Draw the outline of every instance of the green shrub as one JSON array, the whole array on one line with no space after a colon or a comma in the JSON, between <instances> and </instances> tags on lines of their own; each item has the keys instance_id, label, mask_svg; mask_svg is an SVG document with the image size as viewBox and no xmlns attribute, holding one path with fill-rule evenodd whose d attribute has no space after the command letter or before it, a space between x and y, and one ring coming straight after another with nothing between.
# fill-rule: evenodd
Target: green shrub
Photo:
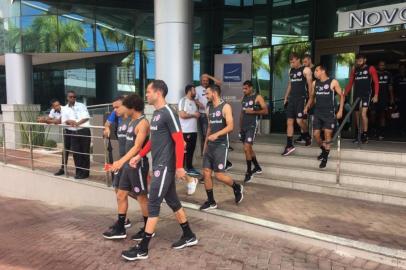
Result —
<instances>
[{"instance_id":1,"label":"green shrub","mask_svg":"<svg viewBox=\"0 0 406 270\"><path fill-rule=\"evenodd\" d=\"M45 141L43 146L47 149L50 150L53 148L56 148L57 146L57 142L53 140L50 139Z\"/></svg>"}]
</instances>

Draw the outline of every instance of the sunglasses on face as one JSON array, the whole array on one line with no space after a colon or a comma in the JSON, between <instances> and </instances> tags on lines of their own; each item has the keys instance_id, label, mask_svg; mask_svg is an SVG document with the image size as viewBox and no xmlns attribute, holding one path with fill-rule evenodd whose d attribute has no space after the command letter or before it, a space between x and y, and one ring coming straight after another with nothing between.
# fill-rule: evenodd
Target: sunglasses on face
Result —
<instances>
[{"instance_id":1,"label":"sunglasses on face","mask_svg":"<svg viewBox=\"0 0 406 270\"><path fill-rule=\"evenodd\" d=\"M76 96L68 96L68 98L76 98Z\"/></svg>"}]
</instances>

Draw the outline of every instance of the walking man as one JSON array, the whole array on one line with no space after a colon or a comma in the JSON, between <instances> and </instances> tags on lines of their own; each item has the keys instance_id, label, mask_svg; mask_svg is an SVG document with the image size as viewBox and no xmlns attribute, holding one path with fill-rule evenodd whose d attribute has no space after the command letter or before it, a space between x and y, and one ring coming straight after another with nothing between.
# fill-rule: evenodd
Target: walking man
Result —
<instances>
[{"instance_id":1,"label":"walking man","mask_svg":"<svg viewBox=\"0 0 406 270\"><path fill-rule=\"evenodd\" d=\"M165 97L168 92L167 84L161 80L154 80L148 85L146 95L148 103L155 107L150 127L150 139L140 152L130 162L130 166L136 166L151 150L152 158L152 169L153 171L148 200L148 218L141 242L128 250L122 252L122 257L128 260L140 260L148 258L148 251L149 243L155 231L156 226L158 222L161 204L164 199L175 215L183 231L182 237L171 246L176 249L197 245L198 240L192 231L187 220L185 212L176 193L176 189L175 178L183 179L186 174L183 167L184 151L184 143L179 121L175 111L166 103Z\"/></svg>"},{"instance_id":2,"label":"walking man","mask_svg":"<svg viewBox=\"0 0 406 270\"><path fill-rule=\"evenodd\" d=\"M293 142L294 127L295 119L301 130L301 136L305 141L305 145L308 146L311 144L311 137L308 131L308 127L306 119L307 117L307 112L311 103L312 94L307 92L312 91L312 73L310 68L302 66L299 57L296 53L290 53L289 59L291 68L289 71L289 80L287 89L285 94L284 103L286 109L287 121L287 143L284 151L281 155L286 156L292 153L295 149ZM306 102L307 96L311 97Z\"/></svg>"},{"instance_id":3,"label":"walking man","mask_svg":"<svg viewBox=\"0 0 406 270\"><path fill-rule=\"evenodd\" d=\"M102 235L107 239L123 239L127 237L125 225L128 206L128 198L129 194L136 198L140 206L144 221L144 225L138 233L131 238L134 240L141 240L144 235L145 226L148 217L147 178L149 167L148 158L144 157L141 162L137 164L136 168L130 167L128 163L142 148L146 143L149 133L149 124L143 113L144 109L144 100L135 94L126 97L123 101L122 105L115 111L118 116L128 115L128 117L122 121L118 129L119 135L123 134L122 130L126 130L124 139L120 135L119 140L120 147L123 151L120 160L113 163L111 170L118 174L121 170L120 176L115 184L117 187L118 219L111 229Z\"/></svg>"},{"instance_id":4,"label":"walking man","mask_svg":"<svg viewBox=\"0 0 406 270\"><path fill-rule=\"evenodd\" d=\"M244 96L242 100L242 108L240 116L240 139L244 146L244 150L246 159L247 168L244 181L246 183L252 180L252 175L262 173L262 170L257 160L255 152L253 150L253 145L255 140L255 136L257 131L259 116L268 114L268 109L263 97L259 94L255 93L253 89L253 85L251 81L248 80L243 83L243 92ZM254 169L251 169L253 162L254 164Z\"/></svg>"},{"instance_id":5,"label":"walking man","mask_svg":"<svg viewBox=\"0 0 406 270\"><path fill-rule=\"evenodd\" d=\"M353 84L354 88L353 101L360 97L360 106L356 106L355 111L355 122L358 126L359 113L361 113L362 124L361 127L356 127L361 129L361 143L368 143L368 110L370 103L372 92L374 89L374 96L372 100L373 103L377 103L379 94L379 82L377 73L375 68L366 64L366 57L360 53L356 57L355 67L352 69L349 82L345 89L345 96L348 96L352 89ZM354 143L358 143L358 133L356 131ZM359 111L361 106L361 112Z\"/></svg>"},{"instance_id":6,"label":"walking man","mask_svg":"<svg viewBox=\"0 0 406 270\"><path fill-rule=\"evenodd\" d=\"M337 123L337 120L342 118L345 98L342 90L337 80L329 77L327 73L326 68L322 65L317 65L315 69L315 75L317 79L313 84L314 90L312 92L315 97L313 128L313 134L315 139L322 151L318 158L321 162L318 168L324 168L326 167L330 150L332 136ZM336 110L335 94L339 95L340 101L338 112ZM324 142L321 138L321 129L324 133Z\"/></svg>"},{"instance_id":7,"label":"walking man","mask_svg":"<svg viewBox=\"0 0 406 270\"><path fill-rule=\"evenodd\" d=\"M221 93L220 86L212 85L207 89L206 94L208 99L211 103L207 110L208 124L208 128L204 147L203 168L204 183L207 195L207 200L199 209L205 211L217 208L217 205L214 198L213 188L212 173L214 172L216 178L233 189L236 204L239 204L243 199L243 186L234 182L230 176L225 174L225 169L226 165L229 142L228 134L233 131L233 119L231 106L220 99Z\"/></svg>"}]
</instances>

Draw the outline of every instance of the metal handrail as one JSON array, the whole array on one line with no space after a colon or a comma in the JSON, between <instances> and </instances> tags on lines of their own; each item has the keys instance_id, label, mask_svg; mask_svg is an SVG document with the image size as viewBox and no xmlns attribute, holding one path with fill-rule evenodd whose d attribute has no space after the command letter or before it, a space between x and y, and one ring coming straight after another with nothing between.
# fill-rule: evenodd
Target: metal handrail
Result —
<instances>
[{"instance_id":1,"label":"metal handrail","mask_svg":"<svg viewBox=\"0 0 406 270\"><path fill-rule=\"evenodd\" d=\"M337 139L337 154L336 175L336 184L340 186L341 166L341 133L345 125L357 106L360 106L360 97L358 97L355 101L346 115L343 120L333 137L329 142L325 142L328 144L333 144ZM359 114L358 121L358 144L360 147L360 130L361 130L360 126L361 118L360 120L361 114Z\"/></svg>"},{"instance_id":2,"label":"metal handrail","mask_svg":"<svg viewBox=\"0 0 406 270\"><path fill-rule=\"evenodd\" d=\"M11 121L0 121L2 140L2 145L3 163L7 165L7 157L24 160L29 160L31 169L35 171L35 166L34 161L45 164L56 165L58 163L37 159L34 156L34 149L47 148L40 145L35 145L32 135L41 133L48 134L48 130L38 131L33 130L33 126L42 126L46 127L51 126L59 127L59 133L56 135L63 135L62 130L66 128L72 128L72 126L61 124L50 124L34 122L18 121L13 122ZM82 137L89 137L94 140L97 139L103 139L104 147L104 153L86 153L76 152L70 149L65 149L64 136L62 136L63 144L62 153L63 157L63 161L65 161L65 152L76 153L91 156L104 156L105 162L108 154L105 146L106 142L104 137L89 135L69 134L69 136ZM23 143L15 141L9 141L6 137L6 131L17 131L23 132L23 130L15 126L24 126L22 125L29 126L24 131L27 132L28 143ZM7 145L11 143L17 145L22 145L29 148L29 156L27 157L9 154L7 152ZM104 130L103 126L86 125L88 126L78 126L79 129L86 128L98 130ZM91 168L86 168L76 167L76 169L85 169L90 171L88 172L95 172L99 173L104 172L104 169L100 170L96 170ZM68 168L72 168L72 165L64 164L64 162L58 164L63 165L65 169L65 176L67 177ZM111 174L106 173L106 184L108 187L111 182L109 176ZM16 129L5 128L10 125L14 125ZM105 163L96 162L100 165Z\"/></svg>"}]
</instances>

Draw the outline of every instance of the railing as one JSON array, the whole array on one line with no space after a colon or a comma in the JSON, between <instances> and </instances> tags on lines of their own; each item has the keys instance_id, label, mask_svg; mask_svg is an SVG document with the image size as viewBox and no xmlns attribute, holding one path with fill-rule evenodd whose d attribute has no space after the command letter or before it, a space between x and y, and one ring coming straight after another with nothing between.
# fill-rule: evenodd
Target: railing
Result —
<instances>
[{"instance_id":1,"label":"railing","mask_svg":"<svg viewBox=\"0 0 406 270\"><path fill-rule=\"evenodd\" d=\"M88 170L90 175L90 180L105 182L108 187L111 183L111 174L104 170L105 164L113 161L108 159L111 154L108 149L110 141L102 136L104 127L98 126L86 126L92 131L90 136L72 133L64 135L63 130L70 127L66 125L50 125L42 123L24 122L14 122L0 121L1 135L2 162L5 164L12 164L27 167L33 170L38 169L48 171L55 172L60 168L64 167L65 177L69 177L70 171L78 169ZM91 139L91 145L89 153L77 152L65 148L65 135L69 138L78 137L85 137ZM90 156L90 168L77 167L69 164L65 164L65 155L70 153ZM59 144L51 146L45 144L46 139L49 135L58 138ZM95 145L100 146L103 145L100 151L97 151ZM56 156L60 162L55 161Z\"/></svg>"},{"instance_id":2,"label":"railing","mask_svg":"<svg viewBox=\"0 0 406 270\"><path fill-rule=\"evenodd\" d=\"M351 107L349 111L344 118L341 124L335 133L332 139L328 142L325 143L329 144L333 144L336 140L337 142L337 155L336 174L336 185L340 185L341 163L341 133L345 125L348 121L357 106L359 106L360 111L361 112L361 104L359 96L355 101ZM358 131L358 146L360 149L361 135L361 114L360 112L357 121Z\"/></svg>"}]
</instances>

